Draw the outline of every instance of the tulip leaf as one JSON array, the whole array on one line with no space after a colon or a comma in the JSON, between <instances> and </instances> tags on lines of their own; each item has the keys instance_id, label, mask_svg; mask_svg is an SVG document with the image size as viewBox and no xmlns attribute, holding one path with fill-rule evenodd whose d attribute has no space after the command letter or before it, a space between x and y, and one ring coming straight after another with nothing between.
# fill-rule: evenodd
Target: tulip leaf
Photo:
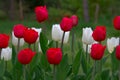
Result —
<instances>
[{"instance_id":1,"label":"tulip leaf","mask_svg":"<svg viewBox=\"0 0 120 80\"><path fill-rule=\"evenodd\" d=\"M77 74L79 70L80 65L80 61L81 51L79 51L76 56L73 63L72 68L72 72L75 74Z\"/></svg>"},{"instance_id":2,"label":"tulip leaf","mask_svg":"<svg viewBox=\"0 0 120 80\"><path fill-rule=\"evenodd\" d=\"M83 74L79 75L77 75L73 76L71 80L86 80L85 77L87 77Z\"/></svg>"},{"instance_id":3,"label":"tulip leaf","mask_svg":"<svg viewBox=\"0 0 120 80\"><path fill-rule=\"evenodd\" d=\"M16 57L16 53L15 48L12 44L12 64L15 64L15 62L17 58Z\"/></svg>"},{"instance_id":4,"label":"tulip leaf","mask_svg":"<svg viewBox=\"0 0 120 80\"><path fill-rule=\"evenodd\" d=\"M43 71L51 71L50 65L47 60L46 55L42 54L41 53L40 64L41 68L45 70Z\"/></svg>"},{"instance_id":5,"label":"tulip leaf","mask_svg":"<svg viewBox=\"0 0 120 80\"><path fill-rule=\"evenodd\" d=\"M3 59L0 61L0 76L1 78L4 74L5 70L5 63Z\"/></svg>"},{"instance_id":6,"label":"tulip leaf","mask_svg":"<svg viewBox=\"0 0 120 80\"><path fill-rule=\"evenodd\" d=\"M6 71L5 71L4 75L6 75L4 76L8 78L8 80L14 80L12 78L12 74L10 72Z\"/></svg>"},{"instance_id":7,"label":"tulip leaf","mask_svg":"<svg viewBox=\"0 0 120 80\"><path fill-rule=\"evenodd\" d=\"M110 70L109 69L105 69L107 70L102 71L101 76L102 80L111 80L109 79L110 75L109 77L110 73L109 75Z\"/></svg>"},{"instance_id":8,"label":"tulip leaf","mask_svg":"<svg viewBox=\"0 0 120 80\"><path fill-rule=\"evenodd\" d=\"M43 33L40 34L40 38L39 41L40 39L40 44L43 54L46 54L46 50L48 49L48 41L46 37Z\"/></svg>"},{"instance_id":9,"label":"tulip leaf","mask_svg":"<svg viewBox=\"0 0 120 80\"><path fill-rule=\"evenodd\" d=\"M68 55L66 55L68 54L64 55L60 64L56 66L57 68L57 80L66 80L66 78L71 67L70 66L68 63Z\"/></svg>"}]
</instances>

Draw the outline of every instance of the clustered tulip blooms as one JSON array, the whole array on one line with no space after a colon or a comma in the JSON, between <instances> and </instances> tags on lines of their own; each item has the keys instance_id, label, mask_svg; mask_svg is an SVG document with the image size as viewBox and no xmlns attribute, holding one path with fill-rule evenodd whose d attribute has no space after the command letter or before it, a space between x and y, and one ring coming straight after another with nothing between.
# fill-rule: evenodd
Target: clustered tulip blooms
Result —
<instances>
[{"instance_id":1,"label":"clustered tulip blooms","mask_svg":"<svg viewBox=\"0 0 120 80\"><path fill-rule=\"evenodd\" d=\"M47 18L48 20L48 12L46 8L46 6L37 6L35 9L36 17L37 21L41 23L42 22L46 20Z\"/></svg>"},{"instance_id":2,"label":"clustered tulip blooms","mask_svg":"<svg viewBox=\"0 0 120 80\"><path fill-rule=\"evenodd\" d=\"M27 48L25 49L24 49L19 52L17 58L18 56L18 60L21 64L25 65L30 63L35 54L36 53L31 50L32 49Z\"/></svg>"},{"instance_id":3,"label":"clustered tulip blooms","mask_svg":"<svg viewBox=\"0 0 120 80\"><path fill-rule=\"evenodd\" d=\"M58 65L61 61L62 59L62 52L60 48L49 48L46 53L47 59L50 64Z\"/></svg>"},{"instance_id":4,"label":"clustered tulip blooms","mask_svg":"<svg viewBox=\"0 0 120 80\"><path fill-rule=\"evenodd\" d=\"M94 30L92 35L95 41L101 42L101 41L105 40L106 36L106 27L104 26L96 26L95 30Z\"/></svg>"},{"instance_id":5,"label":"clustered tulip blooms","mask_svg":"<svg viewBox=\"0 0 120 80\"><path fill-rule=\"evenodd\" d=\"M103 57L106 46L104 46L100 44L96 43L98 44L93 44L91 48L91 54L90 54L93 59L95 60L99 60Z\"/></svg>"}]
</instances>

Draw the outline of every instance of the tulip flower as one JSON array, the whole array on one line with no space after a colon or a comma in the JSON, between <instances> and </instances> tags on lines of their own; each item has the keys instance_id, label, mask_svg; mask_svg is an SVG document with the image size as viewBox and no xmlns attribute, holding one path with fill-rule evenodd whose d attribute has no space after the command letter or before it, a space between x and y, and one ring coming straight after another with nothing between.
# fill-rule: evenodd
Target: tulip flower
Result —
<instances>
[{"instance_id":1,"label":"tulip flower","mask_svg":"<svg viewBox=\"0 0 120 80\"><path fill-rule=\"evenodd\" d=\"M9 36L5 34L0 34L0 49L8 47L9 40Z\"/></svg>"},{"instance_id":2,"label":"tulip flower","mask_svg":"<svg viewBox=\"0 0 120 80\"><path fill-rule=\"evenodd\" d=\"M119 44L116 48L116 57L119 61L120 59L120 46Z\"/></svg>"},{"instance_id":3,"label":"tulip flower","mask_svg":"<svg viewBox=\"0 0 120 80\"><path fill-rule=\"evenodd\" d=\"M32 49L26 48L28 49L24 49L19 52L17 58L18 56L18 60L21 64L25 65L30 63L35 54L36 53L31 50Z\"/></svg>"},{"instance_id":4,"label":"tulip flower","mask_svg":"<svg viewBox=\"0 0 120 80\"><path fill-rule=\"evenodd\" d=\"M104 26L96 26L95 30L94 30L92 35L94 40L100 42L104 40L105 40L106 36L106 27Z\"/></svg>"},{"instance_id":5,"label":"tulip flower","mask_svg":"<svg viewBox=\"0 0 120 80\"><path fill-rule=\"evenodd\" d=\"M92 36L93 32L91 28L83 28L82 41L84 44L88 44L89 45L93 43L94 41L93 37Z\"/></svg>"},{"instance_id":6,"label":"tulip flower","mask_svg":"<svg viewBox=\"0 0 120 80\"><path fill-rule=\"evenodd\" d=\"M16 37L15 36L13 32L12 33L12 43L14 46L18 46L18 38ZM23 46L24 44L24 39L22 38L21 37L19 46Z\"/></svg>"},{"instance_id":7,"label":"tulip flower","mask_svg":"<svg viewBox=\"0 0 120 80\"><path fill-rule=\"evenodd\" d=\"M47 59L50 64L58 65L61 61L62 59L62 52L60 48L49 48L46 53Z\"/></svg>"},{"instance_id":8,"label":"tulip flower","mask_svg":"<svg viewBox=\"0 0 120 80\"><path fill-rule=\"evenodd\" d=\"M16 24L18 25L14 25L13 31L15 36L18 38L23 38L24 33L27 28L26 26L25 28L25 26L21 24Z\"/></svg>"},{"instance_id":9,"label":"tulip flower","mask_svg":"<svg viewBox=\"0 0 120 80\"><path fill-rule=\"evenodd\" d=\"M113 21L114 28L117 30L120 30L120 16L116 16Z\"/></svg>"},{"instance_id":10,"label":"tulip flower","mask_svg":"<svg viewBox=\"0 0 120 80\"><path fill-rule=\"evenodd\" d=\"M113 52L115 47L118 45L119 45L119 38L111 37L113 38L108 39L110 38L107 39L107 47L109 52L112 53Z\"/></svg>"},{"instance_id":11,"label":"tulip flower","mask_svg":"<svg viewBox=\"0 0 120 80\"><path fill-rule=\"evenodd\" d=\"M5 59L3 60L7 61L11 60L12 56L12 48L8 47L7 48L3 48L1 52L1 59Z\"/></svg>"},{"instance_id":12,"label":"tulip flower","mask_svg":"<svg viewBox=\"0 0 120 80\"><path fill-rule=\"evenodd\" d=\"M42 32L42 28L38 28L32 27L32 29L36 31L37 33L38 31L38 35L39 37L38 37L36 42L38 42L39 41L40 33Z\"/></svg>"},{"instance_id":13,"label":"tulip flower","mask_svg":"<svg viewBox=\"0 0 120 80\"><path fill-rule=\"evenodd\" d=\"M99 60L103 57L106 46L100 45L102 44L93 44L91 48L91 54L90 52L91 57L95 60Z\"/></svg>"},{"instance_id":14,"label":"tulip flower","mask_svg":"<svg viewBox=\"0 0 120 80\"><path fill-rule=\"evenodd\" d=\"M73 25L73 27L77 26L78 22L78 17L76 15L72 15L71 17Z\"/></svg>"},{"instance_id":15,"label":"tulip flower","mask_svg":"<svg viewBox=\"0 0 120 80\"><path fill-rule=\"evenodd\" d=\"M61 44L63 33L64 33L61 29L59 24L54 24L52 27L52 39L57 42L60 42ZM66 32L65 33L64 39L63 43L67 43L69 38L70 31Z\"/></svg>"},{"instance_id":16,"label":"tulip flower","mask_svg":"<svg viewBox=\"0 0 120 80\"><path fill-rule=\"evenodd\" d=\"M35 8L35 12L37 21L41 23L42 22L46 20L47 18L48 20L48 12L46 8L46 6L38 6Z\"/></svg>"},{"instance_id":17,"label":"tulip flower","mask_svg":"<svg viewBox=\"0 0 120 80\"><path fill-rule=\"evenodd\" d=\"M24 37L23 35L25 42L28 42L26 43L31 44L35 43L38 38L38 32L34 31L36 30L31 29L27 29L24 33Z\"/></svg>"},{"instance_id":18,"label":"tulip flower","mask_svg":"<svg viewBox=\"0 0 120 80\"><path fill-rule=\"evenodd\" d=\"M67 17L64 17L61 22L60 25L61 29L65 32L70 31L72 29L73 23L72 19Z\"/></svg>"}]
</instances>

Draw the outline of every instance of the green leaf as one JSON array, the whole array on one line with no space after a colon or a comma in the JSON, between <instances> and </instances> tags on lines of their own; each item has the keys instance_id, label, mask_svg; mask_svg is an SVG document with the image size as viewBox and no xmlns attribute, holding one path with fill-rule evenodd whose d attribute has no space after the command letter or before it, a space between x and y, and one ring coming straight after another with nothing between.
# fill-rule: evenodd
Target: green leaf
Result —
<instances>
[{"instance_id":1,"label":"green leaf","mask_svg":"<svg viewBox=\"0 0 120 80\"><path fill-rule=\"evenodd\" d=\"M12 75L10 72L6 71L5 70L4 76L5 74L5 77L9 79L9 80L13 80Z\"/></svg>"},{"instance_id":2,"label":"green leaf","mask_svg":"<svg viewBox=\"0 0 120 80\"><path fill-rule=\"evenodd\" d=\"M102 72L101 76L102 80L109 80L109 79L110 75L109 77L110 73L109 75L110 71L111 70L107 69L103 71Z\"/></svg>"},{"instance_id":3,"label":"green leaf","mask_svg":"<svg viewBox=\"0 0 120 80\"><path fill-rule=\"evenodd\" d=\"M66 55L68 54L64 55L61 62L57 67L57 72L56 77L57 75L57 80L65 80L68 74L70 68L71 68L69 64L68 63L68 55Z\"/></svg>"},{"instance_id":4,"label":"green leaf","mask_svg":"<svg viewBox=\"0 0 120 80\"><path fill-rule=\"evenodd\" d=\"M4 75L5 71L5 63L3 59L0 61L0 77L2 77Z\"/></svg>"},{"instance_id":5,"label":"green leaf","mask_svg":"<svg viewBox=\"0 0 120 80\"><path fill-rule=\"evenodd\" d=\"M40 44L43 54L46 54L46 50L48 49L48 41L46 37L43 33L40 34L40 38L39 41L40 39Z\"/></svg>"},{"instance_id":6,"label":"green leaf","mask_svg":"<svg viewBox=\"0 0 120 80\"><path fill-rule=\"evenodd\" d=\"M17 54L15 50L15 48L12 44L12 64L15 64L16 58L16 54Z\"/></svg>"},{"instance_id":7,"label":"green leaf","mask_svg":"<svg viewBox=\"0 0 120 80\"><path fill-rule=\"evenodd\" d=\"M81 52L79 51L76 56L73 63L72 68L72 72L76 75L78 73L80 65L80 58Z\"/></svg>"},{"instance_id":8,"label":"green leaf","mask_svg":"<svg viewBox=\"0 0 120 80\"><path fill-rule=\"evenodd\" d=\"M41 54L40 63L41 68L45 70L43 71L51 71L50 64L48 62L45 54Z\"/></svg>"}]
</instances>

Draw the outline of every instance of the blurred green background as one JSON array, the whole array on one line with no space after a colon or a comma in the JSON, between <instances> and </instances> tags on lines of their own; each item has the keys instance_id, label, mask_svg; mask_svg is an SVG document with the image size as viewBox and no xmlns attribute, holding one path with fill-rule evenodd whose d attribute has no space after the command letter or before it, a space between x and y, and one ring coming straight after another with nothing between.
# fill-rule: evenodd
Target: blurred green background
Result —
<instances>
[{"instance_id":1,"label":"blurred green background","mask_svg":"<svg viewBox=\"0 0 120 80\"><path fill-rule=\"evenodd\" d=\"M21 23L29 27L44 27L47 33L48 31L46 30L50 30L52 26L52 24L59 23L61 22L62 17L66 16L70 16L74 14L76 14L79 18L79 23L75 30L79 30L75 32L77 32L80 35L82 31L83 26L84 27L90 27L94 28L97 25L105 25L107 28L107 35L110 36L118 36L118 32L113 29L113 26L112 21L115 16L120 14L120 0L0 0L0 33L11 33L12 29L12 27L16 24ZM35 7L39 5L46 5L49 13L49 16L48 20L42 23L41 24L36 21L36 19L34 11Z\"/></svg>"}]
</instances>

